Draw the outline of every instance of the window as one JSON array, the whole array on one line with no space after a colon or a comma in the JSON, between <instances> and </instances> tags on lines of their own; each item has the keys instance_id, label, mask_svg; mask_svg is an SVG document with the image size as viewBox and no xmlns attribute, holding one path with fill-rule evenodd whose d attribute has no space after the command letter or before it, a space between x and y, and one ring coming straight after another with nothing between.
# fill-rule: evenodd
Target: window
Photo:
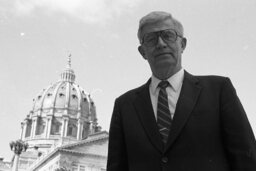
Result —
<instances>
[{"instance_id":1,"label":"window","mask_svg":"<svg viewBox=\"0 0 256 171\"><path fill-rule=\"evenodd\" d=\"M51 131L51 135L60 135L61 131L62 124L58 118L53 117Z\"/></svg>"},{"instance_id":2,"label":"window","mask_svg":"<svg viewBox=\"0 0 256 171\"><path fill-rule=\"evenodd\" d=\"M75 99L77 99L77 96L74 94L72 94L72 98Z\"/></svg>"},{"instance_id":3,"label":"window","mask_svg":"<svg viewBox=\"0 0 256 171\"><path fill-rule=\"evenodd\" d=\"M28 161L23 159L20 159L19 162L19 168L23 168L23 169L27 167L28 167Z\"/></svg>"},{"instance_id":4,"label":"window","mask_svg":"<svg viewBox=\"0 0 256 171\"><path fill-rule=\"evenodd\" d=\"M65 94L63 93L59 93L59 97L65 97Z\"/></svg>"},{"instance_id":5,"label":"window","mask_svg":"<svg viewBox=\"0 0 256 171\"><path fill-rule=\"evenodd\" d=\"M85 171L85 166L79 166L79 171Z\"/></svg>"},{"instance_id":6,"label":"window","mask_svg":"<svg viewBox=\"0 0 256 171\"><path fill-rule=\"evenodd\" d=\"M74 127L70 126L68 128L68 135L72 135L72 132L73 128Z\"/></svg>"},{"instance_id":7,"label":"window","mask_svg":"<svg viewBox=\"0 0 256 171\"><path fill-rule=\"evenodd\" d=\"M69 136L76 137L77 135L77 125L75 120L70 120L68 126L68 130L67 135Z\"/></svg>"},{"instance_id":8,"label":"window","mask_svg":"<svg viewBox=\"0 0 256 171\"><path fill-rule=\"evenodd\" d=\"M31 120L27 122L27 126L25 132L26 130L25 134L25 137L29 137L31 134L31 130L32 124Z\"/></svg>"},{"instance_id":9,"label":"window","mask_svg":"<svg viewBox=\"0 0 256 171\"><path fill-rule=\"evenodd\" d=\"M82 139L86 138L88 136L89 132L89 127L87 123L85 121L83 125L82 135Z\"/></svg>"},{"instance_id":10,"label":"window","mask_svg":"<svg viewBox=\"0 0 256 171\"><path fill-rule=\"evenodd\" d=\"M36 135L40 135L44 133L45 127L45 122L42 118L38 118L37 123Z\"/></svg>"},{"instance_id":11,"label":"window","mask_svg":"<svg viewBox=\"0 0 256 171\"><path fill-rule=\"evenodd\" d=\"M78 171L78 165L76 164L72 164L72 171Z\"/></svg>"}]
</instances>

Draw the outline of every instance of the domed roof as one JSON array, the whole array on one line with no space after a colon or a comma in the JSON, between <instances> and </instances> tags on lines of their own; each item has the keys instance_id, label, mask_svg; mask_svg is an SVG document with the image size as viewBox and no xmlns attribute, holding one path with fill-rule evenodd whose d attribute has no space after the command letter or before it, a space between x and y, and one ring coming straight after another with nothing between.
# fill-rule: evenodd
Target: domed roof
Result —
<instances>
[{"instance_id":1,"label":"domed roof","mask_svg":"<svg viewBox=\"0 0 256 171\"><path fill-rule=\"evenodd\" d=\"M89 116L91 112L90 108L94 107L94 103L90 97L89 93L85 92L83 88L76 84L75 83L75 76L74 72L71 68L71 62L70 55L68 59L68 64L65 70L61 73L61 77L60 80L55 83L50 85L46 88L41 91L33 100L32 114L33 113L41 112L44 113L48 113L51 109L55 109L51 112L56 113L54 112L62 113L64 113L60 111L67 110L69 111L68 114L77 114L77 112L82 113L80 114L86 118L94 118L94 116Z\"/></svg>"},{"instance_id":2,"label":"domed roof","mask_svg":"<svg viewBox=\"0 0 256 171\"><path fill-rule=\"evenodd\" d=\"M91 134L101 131L101 127L97 124L96 108L92 99L88 93L84 91L84 89L75 83L75 74L71 67L71 54L68 59L68 64L65 70L61 74L60 80L42 90L33 100L33 104L32 109L21 124L22 126L21 139L27 142L31 148L35 146L39 147L45 152L58 145L79 141L86 138Z\"/></svg>"}]
</instances>

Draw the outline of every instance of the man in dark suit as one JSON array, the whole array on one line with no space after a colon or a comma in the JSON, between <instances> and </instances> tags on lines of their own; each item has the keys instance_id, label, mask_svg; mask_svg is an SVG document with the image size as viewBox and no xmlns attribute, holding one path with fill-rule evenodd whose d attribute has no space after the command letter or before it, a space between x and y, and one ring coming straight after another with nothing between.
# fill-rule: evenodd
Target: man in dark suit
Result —
<instances>
[{"instance_id":1,"label":"man in dark suit","mask_svg":"<svg viewBox=\"0 0 256 171\"><path fill-rule=\"evenodd\" d=\"M151 12L140 20L138 35L141 44L138 49L143 58L148 61L152 72L152 76L148 82L140 87L127 92L116 99L112 116L109 135L109 146L107 167L107 171L256 171L256 144L254 135L244 110L236 94L236 92L229 78L217 76L193 76L183 69L181 63L181 57L186 45L186 39L183 35L183 28L180 22L173 18L170 13L162 12Z\"/></svg>"}]
</instances>

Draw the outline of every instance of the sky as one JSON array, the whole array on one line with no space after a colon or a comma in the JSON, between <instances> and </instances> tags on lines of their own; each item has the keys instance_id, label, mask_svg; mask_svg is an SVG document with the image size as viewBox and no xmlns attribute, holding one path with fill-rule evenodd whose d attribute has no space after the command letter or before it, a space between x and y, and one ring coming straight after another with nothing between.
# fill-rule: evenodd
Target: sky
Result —
<instances>
[{"instance_id":1,"label":"sky","mask_svg":"<svg viewBox=\"0 0 256 171\"><path fill-rule=\"evenodd\" d=\"M132 0L0 0L0 119L0 156L4 157L5 161L9 161L13 154L9 147L9 142L20 138L21 123L32 108L32 101L40 91L49 85L58 81L61 73L66 68L68 55L72 54L72 67L76 75L75 83L79 85L92 96L96 105L99 125L104 129L108 131L115 98L127 91L143 84L150 78L151 72L148 63L140 55L137 49L139 43L137 36L138 22L141 17L152 11L165 11L169 12L184 25L184 34L188 42L182 57L183 68L194 75L218 75L225 76L230 78L244 107L254 132L256 133L256 115L255 111L256 93L253 89L256 85L256 80L254 74L256 74L256 25L255 21L256 11L256 0L250 0Z\"/></svg>"}]
</instances>

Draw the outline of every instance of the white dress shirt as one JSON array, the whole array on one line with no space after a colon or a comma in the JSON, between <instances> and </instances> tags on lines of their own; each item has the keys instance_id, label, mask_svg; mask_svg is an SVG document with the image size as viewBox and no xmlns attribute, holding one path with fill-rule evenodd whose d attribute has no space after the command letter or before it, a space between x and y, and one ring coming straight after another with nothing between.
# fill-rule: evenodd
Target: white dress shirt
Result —
<instances>
[{"instance_id":1,"label":"white dress shirt","mask_svg":"<svg viewBox=\"0 0 256 171\"><path fill-rule=\"evenodd\" d=\"M171 84L166 89L168 97L168 103L172 119L173 117L175 112L176 106L180 93L183 82L184 76L184 69L182 69L166 80ZM158 96L160 88L159 89L158 85L161 81L153 75L152 74L151 81L151 82L149 86L149 91L153 109L154 111L155 118L157 119L157 108Z\"/></svg>"}]
</instances>

